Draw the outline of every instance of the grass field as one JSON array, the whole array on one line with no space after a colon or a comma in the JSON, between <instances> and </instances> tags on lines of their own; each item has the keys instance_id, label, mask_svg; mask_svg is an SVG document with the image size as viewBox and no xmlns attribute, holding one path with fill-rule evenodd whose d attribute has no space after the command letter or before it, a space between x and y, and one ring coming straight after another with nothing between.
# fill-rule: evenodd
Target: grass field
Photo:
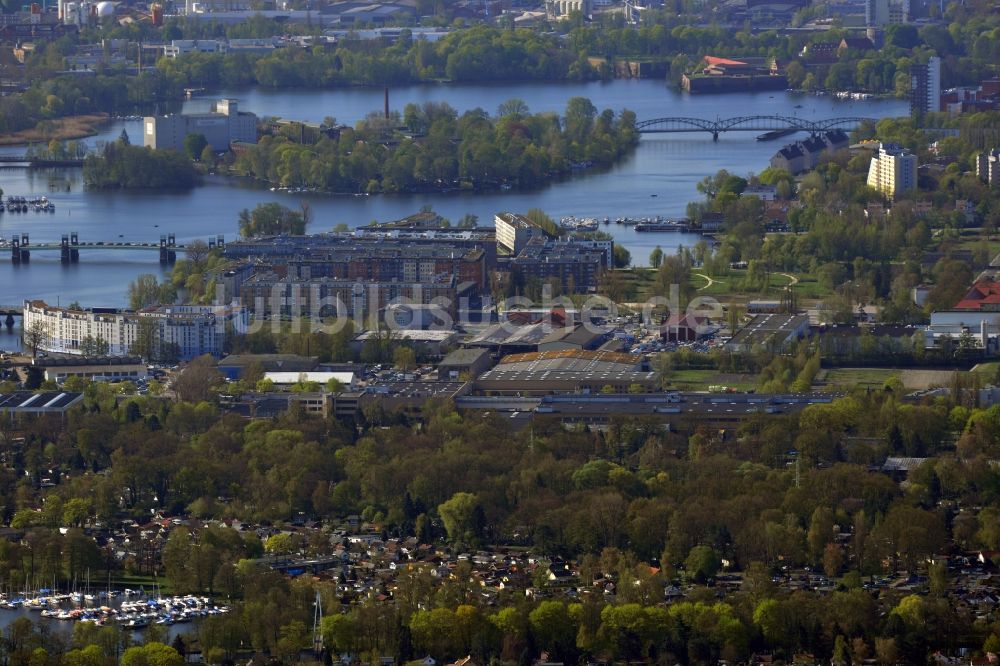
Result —
<instances>
[{"instance_id":1,"label":"grass field","mask_svg":"<svg viewBox=\"0 0 1000 666\"><path fill-rule=\"evenodd\" d=\"M108 115L103 113L67 117L46 121L33 128L11 133L0 134L0 145L18 145L53 140L67 140L85 138L98 133L98 128L108 121Z\"/></svg>"},{"instance_id":2,"label":"grass field","mask_svg":"<svg viewBox=\"0 0 1000 666\"><path fill-rule=\"evenodd\" d=\"M820 375L821 381L825 382L828 390L843 389L849 389L858 387L865 388L881 388L888 379L900 376L900 371L895 369L871 368L835 368L826 371Z\"/></svg>"},{"instance_id":3,"label":"grass field","mask_svg":"<svg viewBox=\"0 0 1000 666\"><path fill-rule=\"evenodd\" d=\"M707 391L709 386L716 385L722 385L743 391L754 388L756 384L752 375L741 375L721 374L715 369L691 369L673 371L670 376L672 389L686 391Z\"/></svg>"},{"instance_id":4,"label":"grass field","mask_svg":"<svg viewBox=\"0 0 1000 666\"><path fill-rule=\"evenodd\" d=\"M955 371L947 370L900 369L886 368L833 368L820 374L819 381L824 382L827 390L849 389L854 388L881 388L889 379L898 378L902 381L904 387L909 390L919 390L950 385Z\"/></svg>"},{"instance_id":5,"label":"grass field","mask_svg":"<svg viewBox=\"0 0 1000 666\"><path fill-rule=\"evenodd\" d=\"M745 270L734 269L721 276L710 276L701 269L694 268L689 282L696 296L712 296L726 303L744 303L749 300L760 299L777 299L784 295L786 288L791 286L798 298L806 300L820 300L830 295L831 291L819 282L814 275L777 272L770 273L768 288L762 291L745 289L743 283L747 274ZM635 267L618 271L632 302L642 302L647 300L656 278L656 270L644 267Z\"/></svg>"},{"instance_id":6,"label":"grass field","mask_svg":"<svg viewBox=\"0 0 1000 666\"><path fill-rule=\"evenodd\" d=\"M976 365L973 369L973 371L980 375L986 381L992 382L997 373L1000 368L1000 361L990 361L988 362L983 362Z\"/></svg>"}]
</instances>

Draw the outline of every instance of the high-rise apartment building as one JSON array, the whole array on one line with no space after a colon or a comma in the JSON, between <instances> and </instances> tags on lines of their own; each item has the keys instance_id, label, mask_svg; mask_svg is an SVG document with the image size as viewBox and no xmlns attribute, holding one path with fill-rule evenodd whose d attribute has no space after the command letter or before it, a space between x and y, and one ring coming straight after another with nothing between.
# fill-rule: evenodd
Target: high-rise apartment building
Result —
<instances>
[{"instance_id":1,"label":"high-rise apartment building","mask_svg":"<svg viewBox=\"0 0 1000 666\"><path fill-rule=\"evenodd\" d=\"M941 87L941 60L936 56L931 56L925 64L916 64L911 66L911 102L910 106L911 114L917 116L931 112L936 112L940 111Z\"/></svg>"},{"instance_id":2,"label":"high-rise apartment building","mask_svg":"<svg viewBox=\"0 0 1000 666\"><path fill-rule=\"evenodd\" d=\"M1000 149L995 148L991 150L977 155L976 164L976 172L978 177L984 182L993 187L1000 186Z\"/></svg>"},{"instance_id":3,"label":"high-rise apartment building","mask_svg":"<svg viewBox=\"0 0 1000 666\"><path fill-rule=\"evenodd\" d=\"M917 157L896 144L880 143L878 152L871 160L867 182L869 186L892 198L909 190L916 189L917 181Z\"/></svg>"},{"instance_id":4,"label":"high-rise apartment building","mask_svg":"<svg viewBox=\"0 0 1000 666\"><path fill-rule=\"evenodd\" d=\"M887 25L908 23L910 18L910 0L865 0L865 18L867 27L883 28Z\"/></svg>"}]
</instances>

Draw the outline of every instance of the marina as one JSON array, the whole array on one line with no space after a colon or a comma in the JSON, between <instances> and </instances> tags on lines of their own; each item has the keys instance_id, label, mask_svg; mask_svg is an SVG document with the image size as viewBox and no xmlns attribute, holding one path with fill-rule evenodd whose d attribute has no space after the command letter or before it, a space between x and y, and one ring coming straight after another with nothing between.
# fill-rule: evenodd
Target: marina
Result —
<instances>
[{"instance_id":1,"label":"marina","mask_svg":"<svg viewBox=\"0 0 1000 666\"><path fill-rule=\"evenodd\" d=\"M584 218L578 219L573 216L569 216L561 219L559 225L562 229L567 231L588 232L597 231L599 227L599 221L595 218Z\"/></svg>"},{"instance_id":2,"label":"marina","mask_svg":"<svg viewBox=\"0 0 1000 666\"><path fill-rule=\"evenodd\" d=\"M55 205L44 196L34 197L29 198L21 196L8 196L5 204L0 204L0 213L4 212L17 213L26 213L32 210L35 212L44 212L55 213Z\"/></svg>"},{"instance_id":3,"label":"marina","mask_svg":"<svg viewBox=\"0 0 1000 666\"><path fill-rule=\"evenodd\" d=\"M214 604L209 597L192 595L164 597L150 597L138 591L127 589L123 591L100 592L95 594L85 594L81 592L56 594L48 590L41 590L34 596L14 596L0 595L0 609L9 610L22 609L37 613L41 619L75 622L90 622L100 626L115 624L127 629L139 629L154 625L170 625L188 622L204 617L228 613L229 607Z\"/></svg>"}]
</instances>

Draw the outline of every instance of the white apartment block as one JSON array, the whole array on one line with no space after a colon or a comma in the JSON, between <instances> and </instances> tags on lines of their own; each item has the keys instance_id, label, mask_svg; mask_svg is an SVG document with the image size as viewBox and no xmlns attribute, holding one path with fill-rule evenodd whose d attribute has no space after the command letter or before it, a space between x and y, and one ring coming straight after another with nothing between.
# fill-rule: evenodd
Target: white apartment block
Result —
<instances>
[{"instance_id":1,"label":"white apartment block","mask_svg":"<svg viewBox=\"0 0 1000 666\"><path fill-rule=\"evenodd\" d=\"M542 230L533 224L526 218L520 215L507 212L496 213L494 219L497 244L511 255L517 255L534 235L543 235Z\"/></svg>"},{"instance_id":2,"label":"white apartment block","mask_svg":"<svg viewBox=\"0 0 1000 666\"><path fill-rule=\"evenodd\" d=\"M88 337L105 341L108 345L107 356L124 356L134 354L133 350L140 335L148 335L146 326L151 326L154 339L159 346L174 345L180 359L187 360L204 354L223 355L226 335L231 331L240 332L247 330L250 317L245 309L225 306L165 306L137 312L105 308L78 310L51 306L40 300L24 302L24 331L31 331L39 323L46 334L39 349L49 352L67 354L81 354L81 342Z\"/></svg>"},{"instance_id":3,"label":"white apartment block","mask_svg":"<svg viewBox=\"0 0 1000 666\"><path fill-rule=\"evenodd\" d=\"M867 181L868 185L889 197L894 198L907 191L916 189L917 183L917 157L896 144L880 143L878 152L871 160Z\"/></svg>"}]
</instances>

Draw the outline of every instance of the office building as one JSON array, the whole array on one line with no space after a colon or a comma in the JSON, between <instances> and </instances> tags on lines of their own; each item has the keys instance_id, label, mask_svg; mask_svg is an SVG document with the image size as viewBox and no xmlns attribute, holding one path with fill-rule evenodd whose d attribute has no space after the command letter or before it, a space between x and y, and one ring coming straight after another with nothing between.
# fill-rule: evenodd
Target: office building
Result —
<instances>
[{"instance_id":1,"label":"office building","mask_svg":"<svg viewBox=\"0 0 1000 666\"><path fill-rule=\"evenodd\" d=\"M941 103L941 62L939 57L931 56L926 63L912 65L910 70L911 76L911 96L910 105L911 115L918 116L927 113L940 111Z\"/></svg>"},{"instance_id":2,"label":"office building","mask_svg":"<svg viewBox=\"0 0 1000 666\"><path fill-rule=\"evenodd\" d=\"M194 134L202 134L213 151L227 151L234 142L249 143L257 143L257 119L256 114L238 111L238 104L232 100L219 100L211 112L192 114L173 114L162 116L149 116L144 118L144 146L155 149L171 149L183 152L186 136Z\"/></svg>"},{"instance_id":3,"label":"office building","mask_svg":"<svg viewBox=\"0 0 1000 666\"><path fill-rule=\"evenodd\" d=\"M865 0L865 21L867 27L880 28L893 24L904 24L909 22L911 10L910 0Z\"/></svg>"},{"instance_id":4,"label":"office building","mask_svg":"<svg viewBox=\"0 0 1000 666\"><path fill-rule=\"evenodd\" d=\"M915 156L905 149L895 144L881 143L877 153L871 160L867 182L868 186L874 188L888 197L893 198L910 190L916 189L917 183L917 160Z\"/></svg>"},{"instance_id":5,"label":"office building","mask_svg":"<svg viewBox=\"0 0 1000 666\"><path fill-rule=\"evenodd\" d=\"M45 380L60 383L71 377L77 377L89 380L122 381L132 381L148 377L147 365L138 357L81 357L76 355L67 357L47 357L37 358L32 361L33 366L43 371Z\"/></svg>"},{"instance_id":6,"label":"office building","mask_svg":"<svg viewBox=\"0 0 1000 666\"><path fill-rule=\"evenodd\" d=\"M164 56L171 59L175 59L180 56L192 53L224 53L227 49L226 41L209 39L193 40L183 40L171 40L171 44L163 46L163 52Z\"/></svg>"}]
</instances>

